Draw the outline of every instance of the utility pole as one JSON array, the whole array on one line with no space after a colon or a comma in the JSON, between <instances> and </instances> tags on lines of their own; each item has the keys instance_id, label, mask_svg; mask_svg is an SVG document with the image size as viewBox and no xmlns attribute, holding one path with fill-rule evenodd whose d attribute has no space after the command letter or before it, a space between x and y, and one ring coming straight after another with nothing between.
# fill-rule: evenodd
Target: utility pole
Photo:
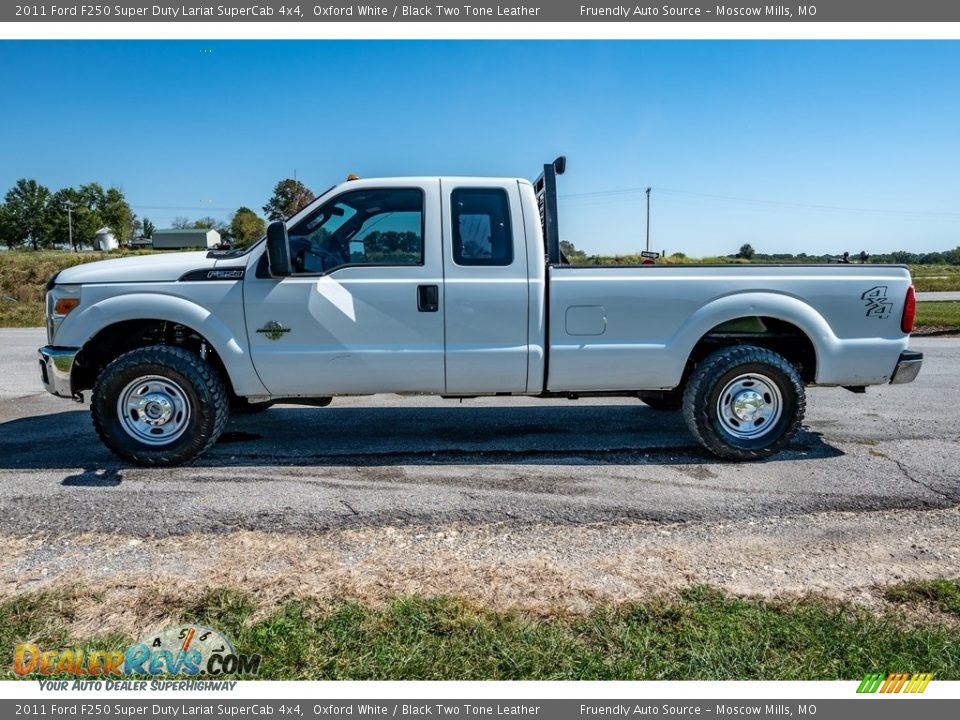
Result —
<instances>
[{"instance_id":1,"label":"utility pole","mask_svg":"<svg viewBox=\"0 0 960 720\"><path fill-rule=\"evenodd\" d=\"M647 213L646 220L646 251L650 252L650 198L652 187L646 187L646 209Z\"/></svg>"},{"instance_id":2,"label":"utility pole","mask_svg":"<svg viewBox=\"0 0 960 720\"><path fill-rule=\"evenodd\" d=\"M68 215L69 240L71 247L71 249L75 251L76 249L73 242L72 231L72 210L74 206L74 202L69 200L64 200L62 206L68 211Z\"/></svg>"}]
</instances>

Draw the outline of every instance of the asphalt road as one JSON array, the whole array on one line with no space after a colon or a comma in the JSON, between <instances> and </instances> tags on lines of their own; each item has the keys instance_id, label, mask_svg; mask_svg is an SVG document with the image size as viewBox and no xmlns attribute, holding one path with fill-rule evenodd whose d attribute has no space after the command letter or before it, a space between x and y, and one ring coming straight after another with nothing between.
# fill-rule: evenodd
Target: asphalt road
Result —
<instances>
[{"instance_id":1,"label":"asphalt road","mask_svg":"<svg viewBox=\"0 0 960 720\"><path fill-rule=\"evenodd\" d=\"M46 395L40 387L34 349L44 342L41 330L0 330L0 524L6 535L104 533L155 536L225 532L241 529L307 533L334 528L503 522L573 524L628 520L744 520L833 511L945 508L960 504L960 338L916 338L911 345L925 353L925 365L917 383L872 388L863 396L836 389L811 389L804 429L788 451L763 463L737 464L716 461L695 445L678 413L662 414L632 400L543 401L526 399L487 399L462 402L388 396L337 400L326 409L279 406L259 415L233 419L216 447L191 467L162 470L129 467L112 456L96 439L86 407Z\"/></svg>"},{"instance_id":2,"label":"asphalt road","mask_svg":"<svg viewBox=\"0 0 960 720\"><path fill-rule=\"evenodd\" d=\"M960 292L954 291L934 291L930 292L917 292L917 300L921 302L932 301L960 301Z\"/></svg>"}]
</instances>

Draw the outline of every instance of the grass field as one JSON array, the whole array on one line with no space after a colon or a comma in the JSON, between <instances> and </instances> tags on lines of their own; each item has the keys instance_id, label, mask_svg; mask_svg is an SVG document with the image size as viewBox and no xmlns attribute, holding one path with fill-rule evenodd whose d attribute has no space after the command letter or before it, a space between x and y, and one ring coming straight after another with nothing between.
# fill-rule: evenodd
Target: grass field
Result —
<instances>
[{"instance_id":1,"label":"grass field","mask_svg":"<svg viewBox=\"0 0 960 720\"><path fill-rule=\"evenodd\" d=\"M104 253L96 252L85 252L77 253L62 251L11 251L0 253L0 327L40 327L44 325L44 299L46 283L55 272L71 266L103 259L107 257L121 257L127 255L144 254L144 251Z\"/></svg>"},{"instance_id":2,"label":"grass field","mask_svg":"<svg viewBox=\"0 0 960 720\"><path fill-rule=\"evenodd\" d=\"M942 265L917 265L910 268L916 290L921 292L936 291L960 291L960 266Z\"/></svg>"},{"instance_id":3,"label":"grass field","mask_svg":"<svg viewBox=\"0 0 960 720\"><path fill-rule=\"evenodd\" d=\"M866 672L933 672L938 679L960 679L960 584L953 579L895 585L885 593L890 606L877 614L862 608L812 598L793 601L765 601L731 598L707 587L693 588L675 598L619 607L599 607L587 616L541 618L486 610L465 601L449 598L400 597L382 609L353 604L321 605L316 601L292 600L270 609L258 608L248 596L227 589L194 598L173 615L218 629L232 638L239 652L262 655L261 679L826 679L859 680ZM68 629L75 604L84 597L63 593L26 595L0 605L0 648L30 640L45 649L72 648L121 650L135 640L125 636L74 637ZM0 670L4 679L14 677L11 664Z\"/></svg>"},{"instance_id":4,"label":"grass field","mask_svg":"<svg viewBox=\"0 0 960 720\"><path fill-rule=\"evenodd\" d=\"M936 328L960 330L960 302L944 301L946 302L922 302L917 305L916 327L921 328Z\"/></svg>"},{"instance_id":5,"label":"grass field","mask_svg":"<svg viewBox=\"0 0 960 720\"><path fill-rule=\"evenodd\" d=\"M39 327L44 325L43 312L43 301L46 283L53 273L63 268L105 258L104 254L95 252L75 253L59 251L40 252L18 251L0 253L0 327ZM935 291L960 290L960 266L916 266L910 269L914 276L914 283L918 291ZM960 303L936 303L939 307L932 307L935 303L921 303L917 318L917 327L935 326L939 329L946 327L960 329ZM108 257L120 257L127 254L143 254L143 251L112 253ZM704 262L717 260L717 258L704 258ZM699 262L687 258L684 262Z\"/></svg>"}]
</instances>

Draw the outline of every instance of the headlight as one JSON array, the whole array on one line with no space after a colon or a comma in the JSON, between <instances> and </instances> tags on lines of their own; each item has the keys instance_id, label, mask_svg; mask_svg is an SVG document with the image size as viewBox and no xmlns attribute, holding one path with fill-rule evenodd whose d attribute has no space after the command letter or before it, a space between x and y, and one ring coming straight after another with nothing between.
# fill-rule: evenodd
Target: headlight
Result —
<instances>
[{"instance_id":1,"label":"headlight","mask_svg":"<svg viewBox=\"0 0 960 720\"><path fill-rule=\"evenodd\" d=\"M46 298L46 308L47 322L48 344L54 344L55 335L65 317L81 304L81 285L54 285L52 289L48 291Z\"/></svg>"}]
</instances>

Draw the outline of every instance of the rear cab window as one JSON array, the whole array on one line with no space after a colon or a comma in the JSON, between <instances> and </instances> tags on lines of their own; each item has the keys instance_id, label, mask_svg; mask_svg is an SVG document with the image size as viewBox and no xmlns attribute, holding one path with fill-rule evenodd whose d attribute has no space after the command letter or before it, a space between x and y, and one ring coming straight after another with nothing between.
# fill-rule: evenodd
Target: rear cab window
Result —
<instances>
[{"instance_id":1,"label":"rear cab window","mask_svg":"<svg viewBox=\"0 0 960 720\"><path fill-rule=\"evenodd\" d=\"M508 197L503 188L456 188L451 193L452 238L454 263L463 266L507 266L513 263L514 251Z\"/></svg>"}]
</instances>

